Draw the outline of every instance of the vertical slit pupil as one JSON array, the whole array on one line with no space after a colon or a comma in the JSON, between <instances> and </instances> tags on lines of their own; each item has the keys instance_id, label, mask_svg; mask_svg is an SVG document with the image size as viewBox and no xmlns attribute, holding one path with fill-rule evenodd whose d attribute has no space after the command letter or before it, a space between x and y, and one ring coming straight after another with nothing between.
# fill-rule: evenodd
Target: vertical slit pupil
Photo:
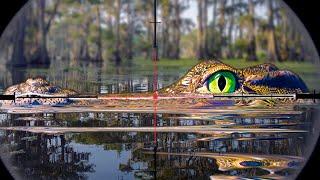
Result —
<instances>
[{"instance_id":1,"label":"vertical slit pupil","mask_svg":"<svg viewBox=\"0 0 320 180\"><path fill-rule=\"evenodd\" d=\"M226 85L226 81L224 76L220 76L218 80L218 84L220 91L224 91L222 90L224 89Z\"/></svg>"}]
</instances>

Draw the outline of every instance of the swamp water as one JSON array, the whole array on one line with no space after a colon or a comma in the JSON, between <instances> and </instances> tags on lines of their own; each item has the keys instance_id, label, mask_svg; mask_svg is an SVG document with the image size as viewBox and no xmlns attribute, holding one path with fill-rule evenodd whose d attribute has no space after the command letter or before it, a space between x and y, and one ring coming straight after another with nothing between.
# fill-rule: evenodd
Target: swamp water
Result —
<instances>
[{"instance_id":1,"label":"swamp water","mask_svg":"<svg viewBox=\"0 0 320 180\"><path fill-rule=\"evenodd\" d=\"M318 105L280 105L276 107L264 108L236 107L228 101L220 101L211 107L191 108L181 102L181 107L168 105L157 114L157 131L156 135L158 144L157 151L154 151L154 120L153 107L143 107L130 110L122 109L118 107L108 108L102 106L74 107L27 107L7 109L3 109L0 115L0 150L2 159L16 178L33 179L154 179L155 175L159 179L191 179L260 178L282 179L293 178L300 170L307 160L310 150L313 146L312 140L318 136L317 125ZM48 70L35 69L17 70L5 73L7 77L1 77L1 87L6 87L22 81L28 76L43 75L53 84L74 89L80 92L95 93L144 92L152 89L152 71L141 69L119 68L107 70L100 65L92 64L81 64L75 68L63 68L54 65ZM174 68L159 68L159 88L170 84L183 75L187 68L178 69Z\"/></svg>"}]
</instances>

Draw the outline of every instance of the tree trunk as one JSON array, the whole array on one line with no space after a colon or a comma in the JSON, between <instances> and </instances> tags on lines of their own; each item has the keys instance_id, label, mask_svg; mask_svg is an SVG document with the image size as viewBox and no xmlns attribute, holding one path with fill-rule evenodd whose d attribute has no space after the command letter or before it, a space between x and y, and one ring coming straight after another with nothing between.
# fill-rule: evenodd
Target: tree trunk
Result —
<instances>
[{"instance_id":1,"label":"tree trunk","mask_svg":"<svg viewBox=\"0 0 320 180\"><path fill-rule=\"evenodd\" d=\"M38 16L38 35L37 40L39 40L39 44L37 44L38 48L31 57L30 63L34 65L43 65L48 66L50 63L50 58L49 58L46 44L47 42L47 34L51 25L51 23L55 16L59 5L60 4L60 0L56 0L55 3L53 13L49 16L48 20L49 19L47 23L45 21L46 17L45 16L46 1L44 0L38 0L37 3L39 15Z\"/></svg>"},{"instance_id":2,"label":"tree trunk","mask_svg":"<svg viewBox=\"0 0 320 180\"><path fill-rule=\"evenodd\" d=\"M13 54L12 52L11 62L8 62L8 65L14 67L23 67L27 66L26 60L24 54L24 41L25 37L26 21L26 17L23 15L16 19L16 36L14 37Z\"/></svg>"},{"instance_id":3,"label":"tree trunk","mask_svg":"<svg viewBox=\"0 0 320 180\"><path fill-rule=\"evenodd\" d=\"M288 20L286 15L283 15L282 18L282 22L283 36L281 37L282 47L280 50L280 55L282 60L288 60L289 54L288 56L289 48L289 41L288 43L289 39L288 36L289 32L288 27Z\"/></svg>"},{"instance_id":4,"label":"tree trunk","mask_svg":"<svg viewBox=\"0 0 320 180\"><path fill-rule=\"evenodd\" d=\"M87 20L87 21L84 26L83 29L84 33L84 37L82 37L82 41L80 45L81 46L80 49L80 54L79 58L82 60L88 60L90 59L89 50L88 42L87 41L87 37L89 36L89 32L90 20Z\"/></svg>"},{"instance_id":5,"label":"tree trunk","mask_svg":"<svg viewBox=\"0 0 320 180\"><path fill-rule=\"evenodd\" d=\"M97 16L97 22L98 32L97 47L97 51L95 57L95 59L93 60L98 61L103 61L102 54L102 43L101 41L102 37L101 22L101 18L99 5L96 6Z\"/></svg>"},{"instance_id":6,"label":"tree trunk","mask_svg":"<svg viewBox=\"0 0 320 180\"><path fill-rule=\"evenodd\" d=\"M212 51L208 51L209 54L207 54L211 57L216 57L216 51L217 47L216 46L216 42L217 40L215 34L216 30L217 12L217 0L213 0L212 2L213 4L212 19L211 30L211 34L210 43L208 43L208 45L211 50Z\"/></svg>"},{"instance_id":7,"label":"tree trunk","mask_svg":"<svg viewBox=\"0 0 320 180\"><path fill-rule=\"evenodd\" d=\"M47 39L46 35L47 35L45 24L45 1L43 0L39 0L39 8L40 12L39 21L40 39L39 56L40 59L36 60L37 63L42 64L50 64L49 58L46 45Z\"/></svg>"},{"instance_id":8,"label":"tree trunk","mask_svg":"<svg viewBox=\"0 0 320 180\"><path fill-rule=\"evenodd\" d=\"M212 28L215 28L216 24L217 14L217 0L213 0L212 4L213 2L213 9L212 13L213 11L212 16L213 16L212 19L213 17L212 22Z\"/></svg>"},{"instance_id":9,"label":"tree trunk","mask_svg":"<svg viewBox=\"0 0 320 180\"><path fill-rule=\"evenodd\" d=\"M127 47L128 45L127 52L127 58L130 60L132 60L133 56L133 52L132 49L133 43L134 29L134 19L133 21L134 15L134 11L133 2L129 1L128 0L127 13L128 23L127 40Z\"/></svg>"},{"instance_id":10,"label":"tree trunk","mask_svg":"<svg viewBox=\"0 0 320 180\"><path fill-rule=\"evenodd\" d=\"M174 35L173 33L174 39L173 37L175 46L174 44L173 48L174 47L172 58L175 59L179 59L180 57L180 35L181 37L180 28L181 23L180 12L180 7L179 0L174 0L174 18L175 16L174 23Z\"/></svg>"},{"instance_id":11,"label":"tree trunk","mask_svg":"<svg viewBox=\"0 0 320 180\"><path fill-rule=\"evenodd\" d=\"M203 44L204 50L204 56L205 58L209 58L209 54L208 41L208 26L207 28L208 20L208 0L204 0L203 15L203 32L204 38L203 36L204 42L203 40L204 46Z\"/></svg>"},{"instance_id":12,"label":"tree trunk","mask_svg":"<svg viewBox=\"0 0 320 180\"><path fill-rule=\"evenodd\" d=\"M232 50L233 39L233 35L232 33L234 29L234 11L232 11L230 15L230 22L228 32L228 41L229 39L228 47L228 51L227 56L229 59L234 57L233 48ZM231 7L234 7L235 3L234 0L232 0L231 3Z\"/></svg>"},{"instance_id":13,"label":"tree trunk","mask_svg":"<svg viewBox=\"0 0 320 180\"><path fill-rule=\"evenodd\" d=\"M278 50L275 33L274 20L274 13L273 4L273 0L269 0L267 1L268 5L268 56L267 54L268 59L266 59L270 62L275 62L276 60L280 60L281 62L280 56Z\"/></svg>"},{"instance_id":14,"label":"tree trunk","mask_svg":"<svg viewBox=\"0 0 320 180\"><path fill-rule=\"evenodd\" d=\"M239 39L242 40L243 40L243 29L240 25L238 26L239 32ZM243 59L244 55L243 56L243 51L241 50L237 50L237 58L239 59ZM241 9L239 12L239 17L242 17L243 15L243 13Z\"/></svg>"},{"instance_id":15,"label":"tree trunk","mask_svg":"<svg viewBox=\"0 0 320 180\"><path fill-rule=\"evenodd\" d=\"M120 65L121 61L120 52L120 21L121 5L121 0L116 0L116 25L115 23L116 29L116 41L115 45L114 58L116 65Z\"/></svg>"},{"instance_id":16,"label":"tree trunk","mask_svg":"<svg viewBox=\"0 0 320 180\"><path fill-rule=\"evenodd\" d=\"M80 10L82 14L86 14L87 16L86 15L83 19L84 23L82 24L81 25L81 29L83 33L81 38L80 41L80 48L79 52L76 56L76 59L84 60L88 60L90 59L89 54L89 49L88 45L87 38L89 35L89 28L91 19L90 19L87 14L89 14L88 9L88 4L84 2L81 2ZM73 53L77 51L73 50L74 51Z\"/></svg>"},{"instance_id":17,"label":"tree trunk","mask_svg":"<svg viewBox=\"0 0 320 180\"><path fill-rule=\"evenodd\" d=\"M296 57L296 52L292 45L289 46L288 55L288 59L291 61L295 60L297 56ZM295 37L294 33L295 34L293 30L290 30L289 33L289 37L291 40L293 45Z\"/></svg>"},{"instance_id":18,"label":"tree trunk","mask_svg":"<svg viewBox=\"0 0 320 180\"><path fill-rule=\"evenodd\" d=\"M222 52L223 48L225 45L226 44L224 38L225 38L224 34L225 24L225 9L227 1L225 0L221 0L219 1L220 3L220 10L219 8L220 16L218 25L219 29L219 34L220 34L218 43L217 44L218 48L217 50L217 54L218 58L221 58L222 56Z\"/></svg>"},{"instance_id":19,"label":"tree trunk","mask_svg":"<svg viewBox=\"0 0 320 180\"><path fill-rule=\"evenodd\" d=\"M299 45L299 35L297 31L293 29L291 29L290 35L290 39L292 43L291 44L289 48L289 59L294 61L295 60L299 60L300 52L299 54L299 49L297 48Z\"/></svg>"},{"instance_id":20,"label":"tree trunk","mask_svg":"<svg viewBox=\"0 0 320 180\"><path fill-rule=\"evenodd\" d=\"M204 56L204 50L203 43L204 37L203 20L203 0L198 0L198 32L197 37L198 35L197 40L198 40L197 45L198 46L197 53L197 57L199 60L203 60Z\"/></svg>"},{"instance_id":21,"label":"tree trunk","mask_svg":"<svg viewBox=\"0 0 320 180\"><path fill-rule=\"evenodd\" d=\"M164 0L162 6L162 30L162 55L164 58L168 58L169 56L169 43L168 39L169 35L169 24L168 26L170 11L169 2L171 1L167 0Z\"/></svg>"},{"instance_id":22,"label":"tree trunk","mask_svg":"<svg viewBox=\"0 0 320 180\"><path fill-rule=\"evenodd\" d=\"M254 10L255 8L253 0L249 0L249 9L250 21L248 29L248 37L249 41L247 49L247 56L248 54L247 60L250 61L257 61L258 59L256 55L256 44L255 27L255 14Z\"/></svg>"},{"instance_id":23,"label":"tree trunk","mask_svg":"<svg viewBox=\"0 0 320 180\"><path fill-rule=\"evenodd\" d=\"M145 11L146 11L145 22L146 23L145 26L147 29L147 42L151 44L153 36L152 32L153 28L152 24L150 23L150 20L154 19L153 18L152 3L153 1L146 0L144 3L144 7L146 8ZM146 50L146 57L145 57L146 59L150 57L151 56L151 52L149 48L144 49Z\"/></svg>"}]
</instances>

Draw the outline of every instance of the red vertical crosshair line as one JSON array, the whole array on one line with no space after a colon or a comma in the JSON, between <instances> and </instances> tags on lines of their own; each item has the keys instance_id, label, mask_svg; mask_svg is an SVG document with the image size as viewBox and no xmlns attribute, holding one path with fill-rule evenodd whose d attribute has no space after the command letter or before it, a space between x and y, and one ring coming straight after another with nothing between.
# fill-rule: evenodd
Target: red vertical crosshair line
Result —
<instances>
[{"instance_id":1,"label":"red vertical crosshair line","mask_svg":"<svg viewBox=\"0 0 320 180\"><path fill-rule=\"evenodd\" d=\"M153 96L153 115L154 133L154 143L156 146L157 142L157 133L156 129L157 125L157 112L158 94L157 88L158 86L158 76L157 59L157 49L155 48L154 47L152 55L153 57L153 90L154 91Z\"/></svg>"},{"instance_id":2,"label":"red vertical crosshair line","mask_svg":"<svg viewBox=\"0 0 320 180\"><path fill-rule=\"evenodd\" d=\"M158 92L158 88L157 90L158 84L158 71L157 66L158 56L157 37L157 0L154 0L153 9L153 22L152 22L154 26L153 25L154 30L153 39L153 49L152 53L153 67L154 67L153 72L153 97L154 105L153 103L154 110L153 115L154 133L154 143L156 148L157 146L157 134L156 130L157 124L157 110Z\"/></svg>"}]
</instances>

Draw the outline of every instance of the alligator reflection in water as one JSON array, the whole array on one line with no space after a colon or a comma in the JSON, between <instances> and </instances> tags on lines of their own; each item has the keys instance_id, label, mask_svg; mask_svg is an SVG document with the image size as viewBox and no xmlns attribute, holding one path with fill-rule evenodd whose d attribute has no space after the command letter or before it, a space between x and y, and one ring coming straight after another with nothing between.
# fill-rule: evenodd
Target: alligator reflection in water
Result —
<instances>
[{"instance_id":1,"label":"alligator reflection in water","mask_svg":"<svg viewBox=\"0 0 320 180\"><path fill-rule=\"evenodd\" d=\"M157 178L207 178L211 176L268 177L283 177L297 173L304 161L308 136L315 136L310 129L314 126L311 111L303 109L294 109L296 110L278 113L239 114L235 113L181 114L158 114L158 127L187 127L192 128L196 126L207 126L219 128L219 131L201 131L176 133L172 132L158 132L157 173ZM35 177L39 175L43 176L85 178L104 178L107 172L111 179L123 178L127 179L138 178L149 179L153 178L154 162L153 152L147 151L152 148L153 134L146 132L93 132L71 133L50 134L40 131L31 133L23 129L19 131L1 130L2 157L8 157L16 171L23 177L28 176ZM142 113L115 113L105 112L95 113L84 112L80 113L51 113L30 115L26 114L1 114L1 128L8 127L26 127L30 129L38 127L50 128L61 127L67 128L84 127L93 129L99 127L107 128L112 127L153 127L152 114ZM279 129L279 132L249 132L256 129ZM282 132L280 129L305 130L305 132ZM248 131L237 132L227 131L232 128L237 129L242 128Z\"/></svg>"}]
</instances>

